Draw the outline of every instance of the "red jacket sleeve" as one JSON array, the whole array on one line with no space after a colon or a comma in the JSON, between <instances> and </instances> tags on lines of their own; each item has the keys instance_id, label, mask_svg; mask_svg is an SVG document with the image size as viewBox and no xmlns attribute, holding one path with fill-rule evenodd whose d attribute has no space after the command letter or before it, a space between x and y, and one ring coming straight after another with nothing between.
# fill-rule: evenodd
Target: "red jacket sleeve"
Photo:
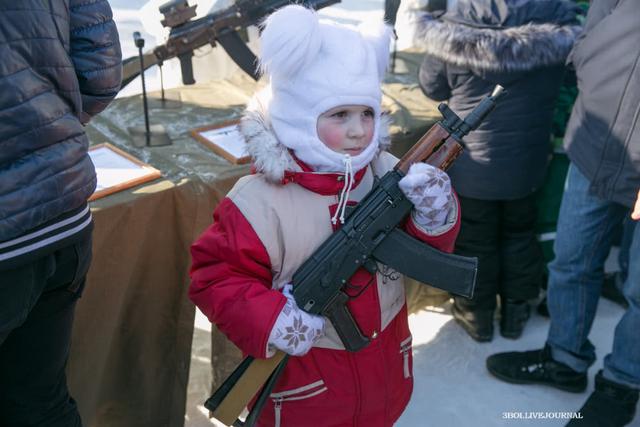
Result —
<instances>
[{"instance_id":1,"label":"red jacket sleeve","mask_svg":"<svg viewBox=\"0 0 640 427\"><path fill-rule=\"evenodd\" d=\"M214 212L214 223L196 241L191 247L192 263L190 272L191 280L189 297L204 314L236 345L244 352L252 356L262 358L266 357L266 347L271 329L286 300L282 294L271 289L272 281L271 268L268 253L250 224L230 199L225 198Z\"/></svg>"},{"instance_id":2,"label":"red jacket sleeve","mask_svg":"<svg viewBox=\"0 0 640 427\"><path fill-rule=\"evenodd\" d=\"M450 229L443 233L438 235L430 235L421 230L414 222L410 215L405 225L405 231L412 236L420 240L441 251L449 253L453 252L455 241L460 231L461 215L460 205L457 197L454 192L454 197L457 209L457 215L455 224Z\"/></svg>"}]
</instances>

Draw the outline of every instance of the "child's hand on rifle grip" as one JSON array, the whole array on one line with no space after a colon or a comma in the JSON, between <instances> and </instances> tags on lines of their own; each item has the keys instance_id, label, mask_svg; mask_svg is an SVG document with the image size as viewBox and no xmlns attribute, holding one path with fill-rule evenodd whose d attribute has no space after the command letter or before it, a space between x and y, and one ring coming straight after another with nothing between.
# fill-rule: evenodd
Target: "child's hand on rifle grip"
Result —
<instances>
[{"instance_id":1,"label":"child's hand on rifle grip","mask_svg":"<svg viewBox=\"0 0 640 427\"><path fill-rule=\"evenodd\" d=\"M274 348L294 356L301 356L307 353L320 338L324 335L325 319L323 316L313 315L301 310L297 305L291 292L292 288L292 284L286 284L283 289L283 294L288 300L279 315L270 334L268 342L269 353L275 353Z\"/></svg>"},{"instance_id":2,"label":"child's hand on rifle grip","mask_svg":"<svg viewBox=\"0 0 640 427\"><path fill-rule=\"evenodd\" d=\"M450 180L448 176L444 171L425 163L415 163L410 167L408 172L405 177L400 180L398 185L407 198L414 204L414 210L412 216L415 222L420 226L428 230L433 230L446 224L450 213L455 208L455 201L452 192Z\"/></svg>"}]
</instances>

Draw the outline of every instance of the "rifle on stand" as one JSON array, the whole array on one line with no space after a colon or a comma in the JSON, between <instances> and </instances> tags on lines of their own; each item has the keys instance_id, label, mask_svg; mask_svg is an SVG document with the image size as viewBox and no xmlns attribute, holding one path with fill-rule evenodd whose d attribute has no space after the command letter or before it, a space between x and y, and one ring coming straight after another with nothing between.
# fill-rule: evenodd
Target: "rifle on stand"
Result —
<instances>
[{"instance_id":1,"label":"rifle on stand","mask_svg":"<svg viewBox=\"0 0 640 427\"><path fill-rule=\"evenodd\" d=\"M142 60L144 66L143 71L155 65L162 66L163 62L176 57L180 60L183 84L187 85L194 84L192 60L194 50L206 45L215 46L218 42L242 70L258 81L259 76L256 66L257 62L255 54L250 50L238 32L252 25L257 25L267 16L276 10L290 4L299 4L317 10L339 2L341 0L239 0L229 7L194 20L196 6L189 6L187 0L172 0L158 7L165 18L161 22L163 26L171 28L166 44L157 46L151 51L144 53ZM141 73L140 58L136 56L123 60L123 88Z\"/></svg>"},{"instance_id":2,"label":"rifle on stand","mask_svg":"<svg viewBox=\"0 0 640 427\"><path fill-rule=\"evenodd\" d=\"M441 252L415 239L397 228L414 208L398 187L398 183L406 174L412 164L423 161L445 171L462 151L462 138L479 126L482 121L494 108L498 99L505 93L499 85L463 120L443 102L438 108L443 116L400 160L395 167L376 182L371 190L350 213L342 227L333 233L293 275L293 295L298 306L309 313L326 316L330 320L346 349L355 352L367 346L370 340L362 334L346 306L349 297L341 290L361 266L374 275L378 261L411 278L455 294L472 297L477 269L477 259ZM246 358L204 404L215 418L227 425L251 427L256 420L266 400L287 362L289 355L279 351L269 359ZM244 423L236 419L250 400L262 388L252 410Z\"/></svg>"}]
</instances>

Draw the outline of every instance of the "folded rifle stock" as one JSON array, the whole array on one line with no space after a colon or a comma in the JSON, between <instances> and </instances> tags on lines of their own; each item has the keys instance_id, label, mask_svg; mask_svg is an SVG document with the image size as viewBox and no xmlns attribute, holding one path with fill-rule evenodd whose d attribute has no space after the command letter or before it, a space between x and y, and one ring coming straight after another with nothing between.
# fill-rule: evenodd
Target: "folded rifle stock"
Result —
<instances>
[{"instance_id":1,"label":"folded rifle stock","mask_svg":"<svg viewBox=\"0 0 640 427\"><path fill-rule=\"evenodd\" d=\"M397 228L405 219L413 207L398 187L398 181L404 177L412 164L423 161L445 171L462 151L462 139L470 131L476 128L495 106L496 101L504 92L498 85L491 96L486 97L463 121L443 103L438 107L445 119L435 124L400 160L395 167L376 182L372 189L349 215L342 227L332 234L298 269L293 276L293 295L298 306L309 313L327 316L348 351L357 351L369 344L369 339L362 334L346 306L349 297L341 290L356 271L363 267L374 275L379 261L414 279L465 297L472 297L477 267L477 259L442 253L411 237ZM248 356L205 404L216 419L228 425L238 425L237 417L255 394L263 388L244 426L253 425L279 374L283 370L289 356L279 351L275 357L267 359L254 359Z\"/></svg>"}]
</instances>

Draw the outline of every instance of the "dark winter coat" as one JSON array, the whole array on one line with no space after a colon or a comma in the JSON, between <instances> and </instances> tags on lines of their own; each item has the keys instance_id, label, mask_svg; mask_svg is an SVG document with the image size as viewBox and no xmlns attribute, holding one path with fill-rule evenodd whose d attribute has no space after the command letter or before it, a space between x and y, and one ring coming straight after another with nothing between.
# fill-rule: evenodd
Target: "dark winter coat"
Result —
<instances>
[{"instance_id":1,"label":"dark winter coat","mask_svg":"<svg viewBox=\"0 0 640 427\"><path fill-rule=\"evenodd\" d=\"M579 93L565 135L564 143L569 156L583 174L590 180L592 192L599 197L633 207L640 185L640 0L597 0L590 6L583 36L577 41L570 58L576 69Z\"/></svg>"},{"instance_id":2,"label":"dark winter coat","mask_svg":"<svg viewBox=\"0 0 640 427\"><path fill-rule=\"evenodd\" d=\"M560 0L458 0L451 10L438 19L428 16L423 25L426 56L420 69L419 82L425 94L433 100L449 100L450 107L463 117L499 84L505 87L508 93L478 129L466 136L466 150L449 172L457 192L466 197L487 200L510 200L525 197L537 189L543 181L550 151L550 130L555 100L562 79L565 60L580 29L576 20L577 8L571 3Z\"/></svg>"},{"instance_id":3,"label":"dark winter coat","mask_svg":"<svg viewBox=\"0 0 640 427\"><path fill-rule=\"evenodd\" d=\"M96 186L95 170L87 153L89 141L82 126L94 115L103 110L118 92L121 79L121 54L118 35L107 0L58 0L52 1L30 0L0 0L0 116L0 243L0 248L4 249L26 233L36 238L32 231L68 213L84 208L87 217L86 202Z\"/></svg>"}]
</instances>

